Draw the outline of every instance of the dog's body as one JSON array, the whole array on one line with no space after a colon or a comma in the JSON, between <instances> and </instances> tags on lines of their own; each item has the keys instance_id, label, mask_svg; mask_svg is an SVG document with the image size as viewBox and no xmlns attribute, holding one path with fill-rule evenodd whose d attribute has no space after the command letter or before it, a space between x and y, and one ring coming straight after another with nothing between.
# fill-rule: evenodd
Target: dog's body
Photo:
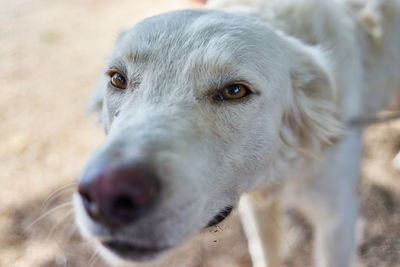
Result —
<instances>
[{"instance_id":1,"label":"dog's body","mask_svg":"<svg viewBox=\"0 0 400 267\"><path fill-rule=\"evenodd\" d=\"M383 108L400 87L400 2L396 0L341 1L309 0L243 0L209 1L209 7L227 11L179 11L147 19L121 36L109 65L109 75L126 82L122 91L107 83L111 78L106 76L94 98L95 106L102 108L102 120L108 136L106 142L92 157L81 181L80 197L76 197L77 218L83 232L127 260L144 261L155 257L201 230L220 211L237 204L240 195L246 192L256 192L243 195L239 208L255 266L279 266L279 237L266 216L257 212L259 199L265 199L272 187L277 193L270 203L270 213L277 218L282 201L294 205L307 215L315 229L315 255L318 266L349 266L355 245L355 224L357 216L357 190L363 131L353 121ZM119 211L132 211L131 202L140 199L140 206L152 202L139 217L121 216L116 219L104 200L121 200L121 193L125 204ZM233 85L242 84L248 89L241 99L227 99L222 93ZM129 175L135 176L135 190L115 189L120 181L126 185ZM157 186L142 181L142 176L151 177ZM144 192L132 199L125 194L137 194L137 188Z\"/></svg>"}]
</instances>

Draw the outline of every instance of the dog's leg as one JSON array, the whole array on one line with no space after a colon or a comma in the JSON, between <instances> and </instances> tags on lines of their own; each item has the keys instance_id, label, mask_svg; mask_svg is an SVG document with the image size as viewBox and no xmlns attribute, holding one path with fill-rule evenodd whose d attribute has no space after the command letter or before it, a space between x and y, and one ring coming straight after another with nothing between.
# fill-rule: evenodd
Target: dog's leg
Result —
<instances>
[{"instance_id":1,"label":"dog's leg","mask_svg":"<svg viewBox=\"0 0 400 267\"><path fill-rule=\"evenodd\" d=\"M281 236L282 230L280 226L281 214L279 199L267 204L266 200L262 195L256 194L244 194L241 198L239 204L239 211L242 223L248 242L250 255L253 263L253 267L276 267L280 266L280 256Z\"/></svg>"},{"instance_id":2,"label":"dog's leg","mask_svg":"<svg viewBox=\"0 0 400 267\"><path fill-rule=\"evenodd\" d=\"M394 97L392 97L392 100L389 106L389 108L391 108L395 110L400 110L400 87L399 87ZM393 168L399 171L400 171L400 150L397 155L394 158L392 162L392 164Z\"/></svg>"},{"instance_id":3,"label":"dog's leg","mask_svg":"<svg viewBox=\"0 0 400 267\"><path fill-rule=\"evenodd\" d=\"M326 218L313 223L315 227L315 243L314 256L318 267L324 267L351 266L352 259L355 248L355 228L357 216L357 198L347 196L348 203L347 207L340 207L342 214L336 214L330 218ZM322 216L323 212L318 215Z\"/></svg>"},{"instance_id":4,"label":"dog's leg","mask_svg":"<svg viewBox=\"0 0 400 267\"><path fill-rule=\"evenodd\" d=\"M392 163L393 167L394 168L399 171L400 171L400 150L397 155L394 158Z\"/></svg>"},{"instance_id":5,"label":"dog's leg","mask_svg":"<svg viewBox=\"0 0 400 267\"><path fill-rule=\"evenodd\" d=\"M356 244L355 237L358 205L357 190L360 173L360 168L359 168L362 144L362 135L360 130L355 129L350 131L345 139L336 147L328 152L328 156L321 168L322 175L308 184L308 187L303 198L308 201L302 203L300 208L306 213L314 227L315 237L314 250L314 254L316 261L318 267L346 267L350 266L353 259Z\"/></svg>"}]
</instances>

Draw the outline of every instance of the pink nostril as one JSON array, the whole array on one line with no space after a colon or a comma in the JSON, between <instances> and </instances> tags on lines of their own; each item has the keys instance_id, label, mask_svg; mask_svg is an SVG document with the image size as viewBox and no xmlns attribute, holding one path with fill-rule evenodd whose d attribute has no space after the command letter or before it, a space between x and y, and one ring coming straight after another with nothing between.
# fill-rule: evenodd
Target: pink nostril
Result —
<instances>
[{"instance_id":1,"label":"pink nostril","mask_svg":"<svg viewBox=\"0 0 400 267\"><path fill-rule=\"evenodd\" d=\"M84 207L88 214L93 220L111 227L122 226L130 223L147 212L151 207L159 191L159 183L155 174L148 168L141 164L133 164L120 166L116 165L106 164L99 166L94 162L88 166L87 170L82 177L78 189ZM91 171L92 168L97 171Z\"/></svg>"}]
</instances>

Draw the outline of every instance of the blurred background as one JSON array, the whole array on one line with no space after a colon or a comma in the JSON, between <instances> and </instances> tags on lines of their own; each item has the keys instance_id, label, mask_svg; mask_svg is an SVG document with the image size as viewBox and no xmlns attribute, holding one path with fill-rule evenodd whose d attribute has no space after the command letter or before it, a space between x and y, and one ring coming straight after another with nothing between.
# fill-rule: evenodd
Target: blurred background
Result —
<instances>
[{"instance_id":1,"label":"blurred background","mask_svg":"<svg viewBox=\"0 0 400 267\"><path fill-rule=\"evenodd\" d=\"M0 266L107 266L79 235L73 222L71 195L80 172L89 154L104 138L101 127L95 123L97 117L86 114L86 104L107 59L118 33L146 17L169 10L200 6L200 4L182 0L114 0L0 0L0 216ZM360 190L362 218L364 229L357 251L361 263L367 266L400 266L400 172L393 169L391 161L400 147L400 121L392 121L367 128ZM176 256L159 266L251 266L246 243L236 213L212 233L205 233L195 238L179 251ZM290 251L286 257L284 266L312 266L310 253L312 232L306 220L294 210L288 210L287 214L290 222L288 244Z\"/></svg>"}]
</instances>

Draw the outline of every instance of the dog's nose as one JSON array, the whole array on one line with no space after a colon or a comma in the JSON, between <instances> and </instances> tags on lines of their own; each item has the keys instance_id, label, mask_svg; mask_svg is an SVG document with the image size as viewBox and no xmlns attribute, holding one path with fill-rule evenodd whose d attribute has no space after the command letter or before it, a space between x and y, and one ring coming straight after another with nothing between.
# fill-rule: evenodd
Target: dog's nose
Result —
<instances>
[{"instance_id":1,"label":"dog's nose","mask_svg":"<svg viewBox=\"0 0 400 267\"><path fill-rule=\"evenodd\" d=\"M78 191L80 195L85 209L90 217L94 220L102 224L112 228L126 225L132 222L150 209L159 191L159 181L154 173L149 167L142 164L125 164L121 165L110 163L106 163L103 161L91 164L84 173L78 187Z\"/></svg>"}]
</instances>

